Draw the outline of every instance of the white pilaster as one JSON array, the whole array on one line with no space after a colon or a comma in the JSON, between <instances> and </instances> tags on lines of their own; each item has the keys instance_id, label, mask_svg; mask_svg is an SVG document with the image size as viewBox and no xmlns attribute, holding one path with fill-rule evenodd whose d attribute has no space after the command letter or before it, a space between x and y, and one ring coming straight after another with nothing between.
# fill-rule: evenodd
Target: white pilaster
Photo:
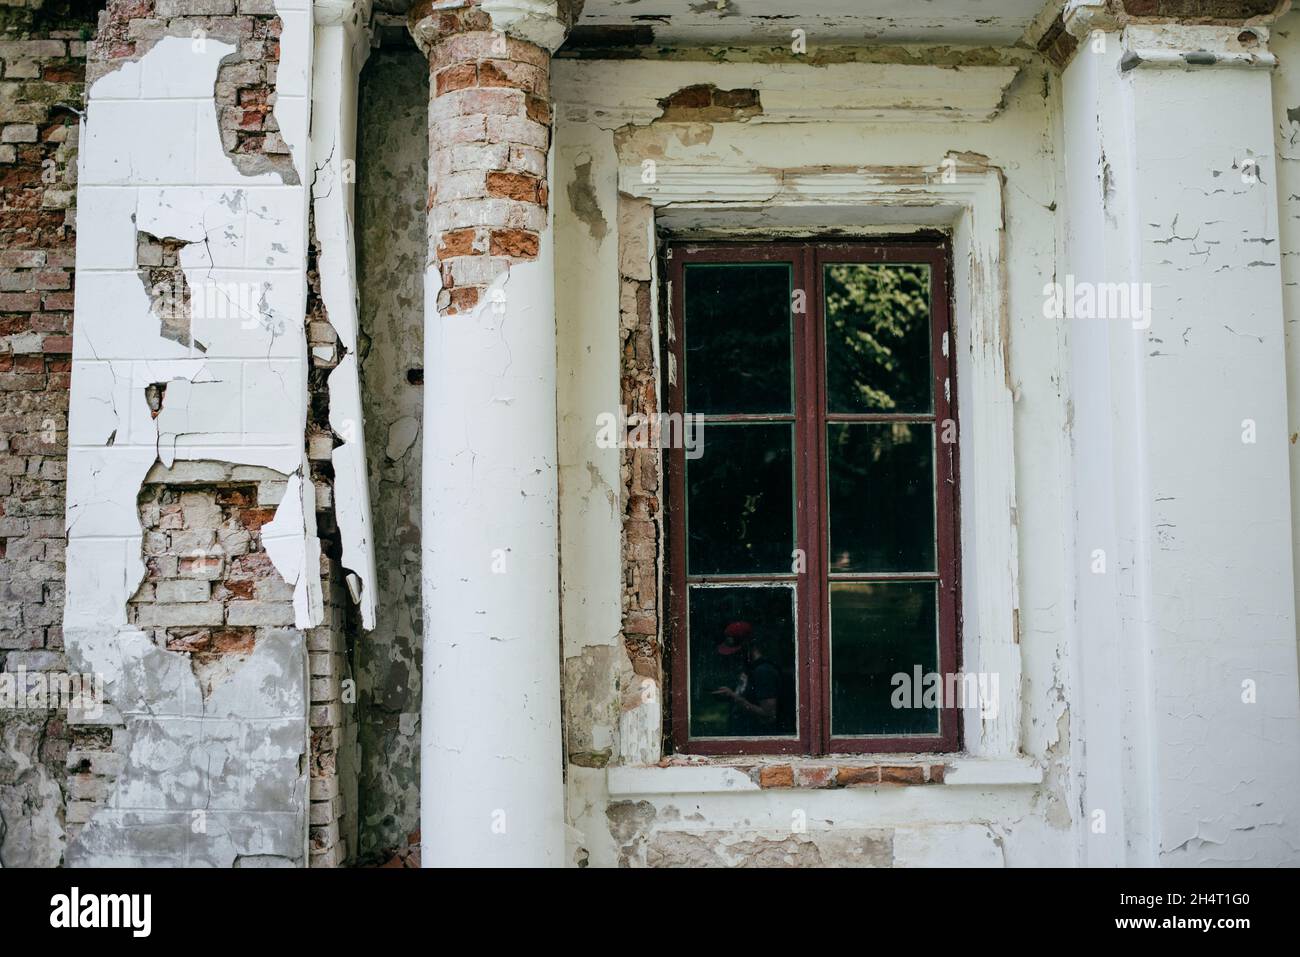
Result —
<instances>
[{"instance_id":1,"label":"white pilaster","mask_svg":"<svg viewBox=\"0 0 1300 957\"><path fill-rule=\"evenodd\" d=\"M1056 281L1116 302L1113 283L1136 284L1138 308L1106 317L1067 318L1073 362L1079 701L1073 740L1087 743L1081 758L1081 862L1098 866L1293 862L1300 835L1293 809L1300 782L1300 744L1283 333L1267 29L1255 26L1256 43L1241 28L1115 23L1099 5L1074 4L1066 24L1081 41L1063 79L1067 255Z\"/></svg>"}]
</instances>

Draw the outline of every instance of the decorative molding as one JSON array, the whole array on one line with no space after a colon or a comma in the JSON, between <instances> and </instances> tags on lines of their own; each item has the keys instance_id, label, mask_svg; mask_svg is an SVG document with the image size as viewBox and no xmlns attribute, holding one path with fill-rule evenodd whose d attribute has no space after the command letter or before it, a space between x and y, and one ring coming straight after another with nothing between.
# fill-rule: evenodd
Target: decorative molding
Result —
<instances>
[{"instance_id":1,"label":"decorative molding","mask_svg":"<svg viewBox=\"0 0 1300 957\"><path fill-rule=\"evenodd\" d=\"M1000 112L1006 92L1021 68L1017 65L955 67L909 64L848 63L830 65L733 63L704 64L685 61L586 61L560 60L553 64L552 91L561 113L609 129L630 125L645 125L660 119L664 110L655 91L678 90L704 82L723 90L756 90L762 111L744 121L752 124L777 123L959 122L989 120Z\"/></svg>"},{"instance_id":2,"label":"decorative molding","mask_svg":"<svg viewBox=\"0 0 1300 957\"><path fill-rule=\"evenodd\" d=\"M1244 31L1240 27L1128 24L1123 31L1124 50L1120 62L1120 71L1125 72L1140 67L1175 69L1200 69L1211 67L1249 69L1273 69L1277 64L1277 59L1267 48L1269 33L1268 28L1257 26ZM1241 40L1242 35L1252 37L1251 46L1246 46Z\"/></svg>"}]
</instances>

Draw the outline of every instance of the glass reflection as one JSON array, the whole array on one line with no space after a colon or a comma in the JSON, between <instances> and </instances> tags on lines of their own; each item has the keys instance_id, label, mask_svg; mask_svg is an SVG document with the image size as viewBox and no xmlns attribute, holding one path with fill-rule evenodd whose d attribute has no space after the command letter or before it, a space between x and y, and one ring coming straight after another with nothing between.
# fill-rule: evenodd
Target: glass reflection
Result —
<instances>
[{"instance_id":1,"label":"glass reflection","mask_svg":"<svg viewBox=\"0 0 1300 957\"><path fill-rule=\"evenodd\" d=\"M900 691L906 683L909 689L918 676L938 671L938 649L935 582L835 583L831 585L831 733L839 737L875 734L937 734L940 714L936 707L925 707L923 699Z\"/></svg>"},{"instance_id":2,"label":"glass reflection","mask_svg":"<svg viewBox=\"0 0 1300 957\"><path fill-rule=\"evenodd\" d=\"M688 545L688 573L692 575L790 572L794 514L792 462L793 433L791 424L706 424L699 430L701 457L686 464Z\"/></svg>"},{"instance_id":3,"label":"glass reflection","mask_svg":"<svg viewBox=\"0 0 1300 957\"><path fill-rule=\"evenodd\" d=\"M782 585L743 587L694 585L689 590L690 666L690 732L692 737L744 737L793 736L797 734L797 692L793 587Z\"/></svg>"},{"instance_id":4,"label":"glass reflection","mask_svg":"<svg viewBox=\"0 0 1300 957\"><path fill-rule=\"evenodd\" d=\"M828 411L843 413L929 413L932 409L932 374L930 358L930 265L924 264L841 263L825 265L824 272Z\"/></svg>"},{"instance_id":5,"label":"glass reflection","mask_svg":"<svg viewBox=\"0 0 1300 957\"><path fill-rule=\"evenodd\" d=\"M885 422L881 423L828 423L829 556L832 572L933 572L936 566L933 459L934 431L931 424Z\"/></svg>"},{"instance_id":6,"label":"glass reflection","mask_svg":"<svg viewBox=\"0 0 1300 957\"><path fill-rule=\"evenodd\" d=\"M789 413L792 409L791 271L789 264L692 264L684 268L684 338L686 411L701 414L756 414Z\"/></svg>"}]
</instances>

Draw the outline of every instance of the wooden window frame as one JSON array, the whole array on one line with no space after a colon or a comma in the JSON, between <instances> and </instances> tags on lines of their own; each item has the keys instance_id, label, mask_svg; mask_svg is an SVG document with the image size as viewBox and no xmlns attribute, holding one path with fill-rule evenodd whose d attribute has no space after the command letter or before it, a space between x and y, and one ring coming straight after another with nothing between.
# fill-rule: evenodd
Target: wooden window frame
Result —
<instances>
[{"instance_id":1,"label":"wooden window frame","mask_svg":"<svg viewBox=\"0 0 1300 957\"><path fill-rule=\"evenodd\" d=\"M794 585L799 736L744 739L691 738L689 734L689 675L685 500L685 448L666 449L667 607L666 636L670 667L670 746L678 753L717 755L771 754L816 756L830 754L952 752L961 749L961 709L948 699L940 709L938 735L833 737L830 733L829 657L830 582L835 581L937 580L939 645L938 670L942 676L960 675L960 575L958 442L940 440L945 419L958 423L954 335L950 294L952 260L949 240L870 240L866 241L671 242L665 247L668 309L663 348L677 370L685 370L684 269L688 263L790 263L793 287L806 292L806 312L792 315L794 457L796 489L796 545L807 558L803 574L691 576L692 583L736 584L790 580ZM936 571L933 575L892 573L828 574L827 422L893 422L931 423L935 443ZM933 377L933 406L930 414L872 413L826 413L824 264L843 263L925 263L931 267L931 362ZM669 374L663 385L668 413L683 413L685 376ZM709 421L779 421L783 416L710 416Z\"/></svg>"}]
</instances>

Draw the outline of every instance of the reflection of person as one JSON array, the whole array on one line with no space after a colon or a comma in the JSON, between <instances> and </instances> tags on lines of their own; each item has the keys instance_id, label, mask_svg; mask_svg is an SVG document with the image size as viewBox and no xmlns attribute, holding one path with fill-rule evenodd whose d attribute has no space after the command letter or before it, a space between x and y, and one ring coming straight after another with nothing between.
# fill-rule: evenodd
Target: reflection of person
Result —
<instances>
[{"instance_id":1,"label":"reflection of person","mask_svg":"<svg viewBox=\"0 0 1300 957\"><path fill-rule=\"evenodd\" d=\"M721 686L713 691L713 696L730 700L731 709L727 734L737 736L770 733L778 717L781 677L779 669L766 658L763 640L755 636L750 622L736 621L725 626L723 640L717 647L718 654L725 657L740 656L742 664L736 688Z\"/></svg>"}]
</instances>

